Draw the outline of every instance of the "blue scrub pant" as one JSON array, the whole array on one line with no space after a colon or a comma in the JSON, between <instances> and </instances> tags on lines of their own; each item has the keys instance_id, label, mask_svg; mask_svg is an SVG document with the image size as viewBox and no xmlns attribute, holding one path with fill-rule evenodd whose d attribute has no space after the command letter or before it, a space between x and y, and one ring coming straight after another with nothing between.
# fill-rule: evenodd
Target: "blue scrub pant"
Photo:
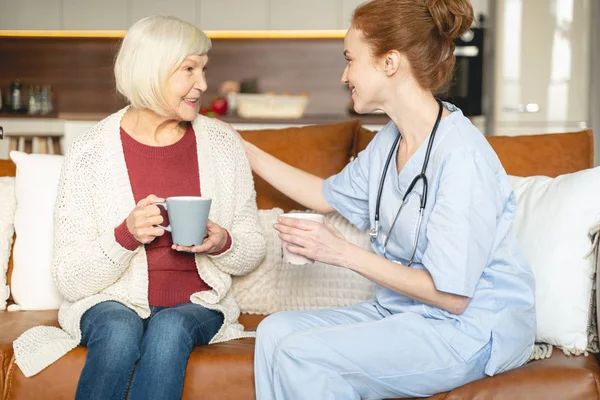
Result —
<instances>
[{"instance_id":1,"label":"blue scrub pant","mask_svg":"<svg viewBox=\"0 0 600 400\"><path fill-rule=\"evenodd\" d=\"M255 374L256 396L259 400L282 399L289 400L302 399L319 400L338 399L376 399L406 397L424 397L450 390L485 376L484 369L490 355L490 342L468 360L463 359L432 326L427 319L417 313L402 313L385 316L381 314L374 303L368 302L345 308L279 312L268 317L258 325L255 358Z\"/></svg>"}]
</instances>

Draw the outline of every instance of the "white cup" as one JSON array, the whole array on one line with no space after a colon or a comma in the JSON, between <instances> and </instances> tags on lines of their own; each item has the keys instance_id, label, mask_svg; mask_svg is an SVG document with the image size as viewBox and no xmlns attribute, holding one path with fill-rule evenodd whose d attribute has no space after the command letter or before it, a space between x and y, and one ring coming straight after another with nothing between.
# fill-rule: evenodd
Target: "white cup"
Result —
<instances>
[{"instance_id":1,"label":"white cup","mask_svg":"<svg viewBox=\"0 0 600 400\"><path fill-rule=\"evenodd\" d=\"M309 259L301 255L292 253L287 250L286 245L290 243L282 240L283 261L295 265L313 264L314 260ZM308 220L315 221L320 223L324 223L324 216L320 214L312 213L288 213L280 215L283 217L290 218L295 218Z\"/></svg>"}]
</instances>

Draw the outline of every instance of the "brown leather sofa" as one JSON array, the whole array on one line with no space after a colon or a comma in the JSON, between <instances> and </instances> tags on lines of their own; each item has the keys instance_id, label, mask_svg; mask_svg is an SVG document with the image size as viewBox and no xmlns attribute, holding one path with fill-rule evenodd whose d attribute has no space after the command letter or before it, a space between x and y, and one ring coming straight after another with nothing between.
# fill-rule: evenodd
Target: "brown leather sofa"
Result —
<instances>
[{"instance_id":1,"label":"brown leather sofa","mask_svg":"<svg viewBox=\"0 0 600 400\"><path fill-rule=\"evenodd\" d=\"M566 399L579 400L600 398L600 369L593 355L568 357L556 348L551 358L532 362L514 370L477 381L449 392L436 395L431 399L509 400L528 399ZM38 325L57 325L57 311L30 311L12 312L0 311L0 391L3 395L2 399L73 399L78 379L85 360L86 349L80 346L34 377L26 379L14 362L12 343L26 329ZM362 129L357 120L345 123L325 126L242 132L244 137L279 158L312 173L325 177L337 172L371 140L373 133ZM188 364L183 399L230 399L241 400L254 398L253 363L254 339L245 339L194 349ZM593 163L592 135L590 130L576 133L511 137L490 137L489 139L509 174L522 176L535 175L555 176L591 167ZM301 208L298 204L278 193L265 182L256 178L259 209L265 209L277 206L287 210ZM240 321L249 330L253 330L263 317L243 314ZM13 162L0 160L0 176L14 175L15 169Z\"/></svg>"}]
</instances>

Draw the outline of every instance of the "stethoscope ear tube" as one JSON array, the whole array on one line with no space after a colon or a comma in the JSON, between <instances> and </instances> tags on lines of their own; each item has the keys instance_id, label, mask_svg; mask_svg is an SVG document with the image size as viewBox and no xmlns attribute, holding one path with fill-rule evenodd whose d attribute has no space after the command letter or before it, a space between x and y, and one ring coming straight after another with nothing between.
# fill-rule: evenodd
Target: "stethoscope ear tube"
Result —
<instances>
[{"instance_id":1,"label":"stethoscope ear tube","mask_svg":"<svg viewBox=\"0 0 600 400\"><path fill-rule=\"evenodd\" d=\"M420 230L420 224L423 212L426 206L428 193L428 181L426 175L426 171L431 153L434 140L441 118L443 111L443 106L440 100L436 99L439 105L438 114L429 139L422 168L421 173L414 177L402 198L402 202L392 224L392 229L408 196L412 191L419 180L423 179L423 192L420 200L419 221L419 225L417 233L417 241ZM381 177L377 195L374 219L374 226L369 233L371 240L376 241L379 231L379 212L385 178L392 158L401 136L399 131L392 145L385 164ZM391 228L384 245L384 257L385 255L385 248L391 233ZM416 250L416 246L411 259L411 264Z\"/></svg>"},{"instance_id":2,"label":"stethoscope ear tube","mask_svg":"<svg viewBox=\"0 0 600 400\"><path fill-rule=\"evenodd\" d=\"M379 214L382 191L384 186L385 176L387 172L396 147L398 144L401 136L399 132L392 145L392 150L389 152L384 168L380 181L377 198L376 204L375 215L375 229L378 233L379 221Z\"/></svg>"}]
</instances>

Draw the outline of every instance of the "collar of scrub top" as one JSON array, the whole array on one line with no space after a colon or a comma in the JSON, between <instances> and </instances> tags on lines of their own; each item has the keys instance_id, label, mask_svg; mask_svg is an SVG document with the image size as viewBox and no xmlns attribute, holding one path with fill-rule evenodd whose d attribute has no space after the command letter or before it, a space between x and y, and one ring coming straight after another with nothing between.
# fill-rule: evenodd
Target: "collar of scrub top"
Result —
<instances>
[{"instance_id":1,"label":"collar of scrub top","mask_svg":"<svg viewBox=\"0 0 600 400\"><path fill-rule=\"evenodd\" d=\"M383 246L383 256L386 257L386 250L388 242L395 224L408 196L412 191L417 183L421 180L423 181L423 192L420 199L419 217L413 251L409 262L407 266L411 266L415 257L421 227L422 217L427 201L428 181L425 173L427 168L434 140L441 118L443 110L443 106L441 101L437 99L439 109L435 123L429 138L425 156L421 171L421 173L415 176L408 187L402 199L398 210L386 236ZM379 233L379 213L383 187L386 175L392 158L401 136L399 131L389 152L380 181L376 203L374 227L371 229L370 234L371 241L377 240Z\"/></svg>"}]
</instances>

